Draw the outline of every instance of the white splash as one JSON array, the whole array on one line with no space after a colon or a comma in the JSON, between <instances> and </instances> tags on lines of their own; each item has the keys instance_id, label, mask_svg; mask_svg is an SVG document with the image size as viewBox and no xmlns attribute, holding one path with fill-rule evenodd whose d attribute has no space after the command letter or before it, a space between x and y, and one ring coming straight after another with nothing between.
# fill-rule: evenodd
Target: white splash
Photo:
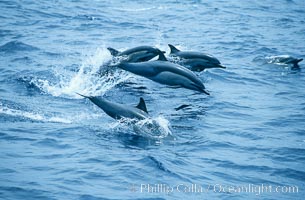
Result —
<instances>
[{"instance_id":1,"label":"white splash","mask_svg":"<svg viewBox=\"0 0 305 200\"><path fill-rule=\"evenodd\" d=\"M266 56L265 58L267 62L267 63L271 64L282 65L287 65L287 63L283 62L286 60L292 57L288 55L278 55L276 56Z\"/></svg>"},{"instance_id":2,"label":"white splash","mask_svg":"<svg viewBox=\"0 0 305 200\"><path fill-rule=\"evenodd\" d=\"M148 138L153 139L162 139L172 135L172 134L169 121L162 116L158 116L158 117L143 119L145 120L137 120L124 118L108 125L109 129L115 130L120 129L132 129L131 132L133 132L138 135Z\"/></svg>"},{"instance_id":3,"label":"white splash","mask_svg":"<svg viewBox=\"0 0 305 200\"><path fill-rule=\"evenodd\" d=\"M53 96L61 96L71 98L82 98L76 94L76 92L81 93L87 95L91 95L96 96L101 95L116 85L126 80L132 76L124 71L118 69L114 69L108 66L111 61L112 57L107 49L103 48L102 49L98 49L94 55L86 59L82 64L80 68L77 72L73 72L65 70L61 68L57 68L53 69L53 73L58 80L56 83L53 83L48 80L38 78L34 78L31 82L41 89L42 91L52 95ZM107 72L107 73L100 74L100 72Z\"/></svg>"},{"instance_id":4,"label":"white splash","mask_svg":"<svg viewBox=\"0 0 305 200\"><path fill-rule=\"evenodd\" d=\"M0 109L0 113L2 114L11 115L9 116L19 117L36 121L48 122L63 123L71 123L73 122L68 119L63 117L54 117L56 116L51 117L47 117L43 115L36 113L35 113L24 111L13 109L6 107L2 107L1 105Z\"/></svg>"},{"instance_id":5,"label":"white splash","mask_svg":"<svg viewBox=\"0 0 305 200\"><path fill-rule=\"evenodd\" d=\"M156 139L161 139L166 137L170 135L172 135L172 133L170 129L170 125L169 121L162 116L157 116L159 117L152 118L148 118L144 120L141 120L136 123L134 127L134 130L138 133L149 138Z\"/></svg>"},{"instance_id":6,"label":"white splash","mask_svg":"<svg viewBox=\"0 0 305 200\"><path fill-rule=\"evenodd\" d=\"M42 122L60 123L69 124L79 122L80 122L87 119L97 119L101 117L101 114L94 114L80 113L74 114L70 116L57 116L39 113L32 112L19 110L14 109L4 106L0 103L0 114L3 114L15 117L19 117L25 119Z\"/></svg>"}]
</instances>

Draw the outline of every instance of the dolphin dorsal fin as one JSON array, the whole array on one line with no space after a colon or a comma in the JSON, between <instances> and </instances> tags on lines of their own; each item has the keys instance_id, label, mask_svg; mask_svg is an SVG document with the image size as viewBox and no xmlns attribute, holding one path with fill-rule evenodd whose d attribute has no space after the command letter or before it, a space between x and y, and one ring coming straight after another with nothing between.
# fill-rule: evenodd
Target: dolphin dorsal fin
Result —
<instances>
[{"instance_id":1,"label":"dolphin dorsal fin","mask_svg":"<svg viewBox=\"0 0 305 200\"><path fill-rule=\"evenodd\" d=\"M158 60L161 61L167 61L167 59L162 51L160 51L159 54Z\"/></svg>"},{"instance_id":2,"label":"dolphin dorsal fin","mask_svg":"<svg viewBox=\"0 0 305 200\"><path fill-rule=\"evenodd\" d=\"M181 51L174 46L170 44L167 45L170 47L171 52L169 53L175 53Z\"/></svg>"},{"instance_id":3,"label":"dolphin dorsal fin","mask_svg":"<svg viewBox=\"0 0 305 200\"><path fill-rule=\"evenodd\" d=\"M147 113L148 113L146 106L146 104L143 98L141 97L139 102L137 106L135 107L137 108Z\"/></svg>"},{"instance_id":4,"label":"dolphin dorsal fin","mask_svg":"<svg viewBox=\"0 0 305 200\"><path fill-rule=\"evenodd\" d=\"M112 56L117 56L120 52L117 50L113 48L109 47L107 48Z\"/></svg>"}]
</instances>

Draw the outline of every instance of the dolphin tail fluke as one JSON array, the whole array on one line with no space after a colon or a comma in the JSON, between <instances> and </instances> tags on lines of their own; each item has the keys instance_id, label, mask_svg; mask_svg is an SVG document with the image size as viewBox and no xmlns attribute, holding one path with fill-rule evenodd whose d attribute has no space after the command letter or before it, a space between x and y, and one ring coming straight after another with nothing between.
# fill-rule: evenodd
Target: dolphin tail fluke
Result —
<instances>
[{"instance_id":1,"label":"dolphin tail fluke","mask_svg":"<svg viewBox=\"0 0 305 200\"><path fill-rule=\"evenodd\" d=\"M112 56L117 56L120 52L117 50L113 48L109 47L107 48Z\"/></svg>"},{"instance_id":2,"label":"dolphin tail fluke","mask_svg":"<svg viewBox=\"0 0 305 200\"><path fill-rule=\"evenodd\" d=\"M170 54L175 53L181 51L178 49L174 46L170 44L167 45L170 47Z\"/></svg>"}]
</instances>

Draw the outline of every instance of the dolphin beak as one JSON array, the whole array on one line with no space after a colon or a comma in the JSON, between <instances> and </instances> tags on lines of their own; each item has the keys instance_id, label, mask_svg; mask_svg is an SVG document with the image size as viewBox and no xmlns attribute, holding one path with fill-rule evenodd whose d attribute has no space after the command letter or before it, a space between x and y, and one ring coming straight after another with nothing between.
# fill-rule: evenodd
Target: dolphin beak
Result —
<instances>
[{"instance_id":1,"label":"dolphin beak","mask_svg":"<svg viewBox=\"0 0 305 200\"><path fill-rule=\"evenodd\" d=\"M76 92L76 94L77 94L85 98L91 98L88 96L86 96Z\"/></svg>"}]
</instances>

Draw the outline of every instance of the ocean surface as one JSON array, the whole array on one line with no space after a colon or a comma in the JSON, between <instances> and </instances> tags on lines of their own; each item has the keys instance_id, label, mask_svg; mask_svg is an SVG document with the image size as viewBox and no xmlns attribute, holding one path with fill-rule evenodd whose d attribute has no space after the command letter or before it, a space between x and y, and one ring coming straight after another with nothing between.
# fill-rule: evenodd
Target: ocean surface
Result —
<instances>
[{"instance_id":1,"label":"ocean surface","mask_svg":"<svg viewBox=\"0 0 305 200\"><path fill-rule=\"evenodd\" d=\"M165 0L150 1L102 0L49 0L0 0L0 200L19 199L222 199L305 199L305 62L301 62L299 69L270 62L270 56L289 55L299 58L305 58L305 0L283 0L279 1L265 0L208 1L192 0L187 1ZM227 69L212 69L197 73L211 95L207 95L181 88L171 88L118 69L112 69L111 73L98 73L107 70L107 64L112 58L106 47L122 50L141 45L155 46L169 53L168 44L172 44L183 50L198 51L215 55ZM165 131L161 136L156 137L151 133L138 133L132 127L114 120L89 101L76 94L76 92L87 95L102 96L113 102L136 106L141 96L145 99L148 111ZM190 105L179 110L174 109L183 105Z\"/></svg>"}]
</instances>

